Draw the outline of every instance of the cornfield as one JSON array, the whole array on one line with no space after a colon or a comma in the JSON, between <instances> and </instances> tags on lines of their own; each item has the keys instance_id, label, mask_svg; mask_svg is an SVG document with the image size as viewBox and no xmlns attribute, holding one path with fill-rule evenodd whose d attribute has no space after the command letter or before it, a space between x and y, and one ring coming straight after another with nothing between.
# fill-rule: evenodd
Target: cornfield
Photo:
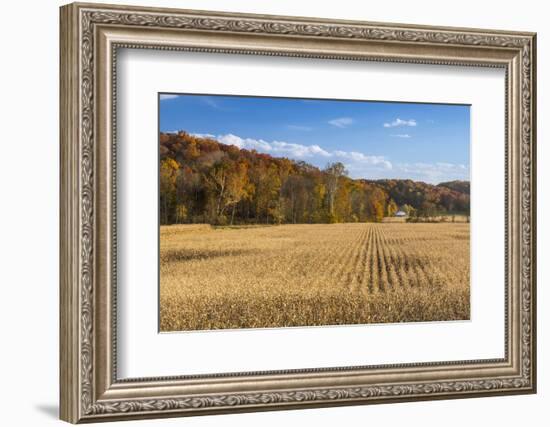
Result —
<instances>
[{"instance_id":1,"label":"cornfield","mask_svg":"<svg viewBox=\"0 0 550 427\"><path fill-rule=\"evenodd\" d=\"M160 227L160 330L166 331L330 325L459 320L470 319L469 223L417 223L348 223L337 224L254 226L215 228L208 225L177 225Z\"/></svg>"}]
</instances>

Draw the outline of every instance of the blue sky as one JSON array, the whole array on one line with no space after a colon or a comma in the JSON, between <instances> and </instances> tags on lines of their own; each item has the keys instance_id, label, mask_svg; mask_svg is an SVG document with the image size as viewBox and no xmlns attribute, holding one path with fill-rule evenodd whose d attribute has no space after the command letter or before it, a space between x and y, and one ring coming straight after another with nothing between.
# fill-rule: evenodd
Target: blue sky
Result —
<instances>
[{"instance_id":1,"label":"blue sky","mask_svg":"<svg viewBox=\"0 0 550 427\"><path fill-rule=\"evenodd\" d=\"M191 95L159 94L160 132L172 132L183 130L192 134L212 137L223 143L270 154L274 156L302 160L321 168L332 162L339 161L344 163L351 177L371 179L390 178L406 178L434 183L458 179L469 180L470 166L470 107L465 105L431 104L361 101L317 100L209 95Z\"/></svg>"}]
</instances>

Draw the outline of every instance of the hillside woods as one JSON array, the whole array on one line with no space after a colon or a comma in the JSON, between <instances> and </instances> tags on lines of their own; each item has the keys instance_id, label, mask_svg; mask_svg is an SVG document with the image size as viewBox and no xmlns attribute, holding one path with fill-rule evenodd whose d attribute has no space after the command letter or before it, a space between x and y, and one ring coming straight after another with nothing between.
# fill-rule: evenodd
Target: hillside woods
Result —
<instances>
[{"instance_id":1,"label":"hillside woods","mask_svg":"<svg viewBox=\"0 0 550 427\"><path fill-rule=\"evenodd\" d=\"M443 214L469 214L470 204L470 183L465 181L454 181L435 185L409 180L370 180L349 178L343 163L330 163L322 170L305 162L273 157L269 155L222 144L212 139L196 137L184 132L160 134L160 224L192 223L231 224L333 223L348 222L379 222L386 216L392 216L399 210L404 210L411 218L427 218Z\"/></svg>"}]
</instances>

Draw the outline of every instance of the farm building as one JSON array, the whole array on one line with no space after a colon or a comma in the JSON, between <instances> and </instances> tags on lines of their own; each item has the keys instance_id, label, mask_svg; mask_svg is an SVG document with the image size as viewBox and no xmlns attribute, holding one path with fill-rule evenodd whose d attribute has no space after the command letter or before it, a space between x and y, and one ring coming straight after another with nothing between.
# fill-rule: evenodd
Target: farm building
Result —
<instances>
[{"instance_id":1,"label":"farm building","mask_svg":"<svg viewBox=\"0 0 550 427\"><path fill-rule=\"evenodd\" d=\"M396 212L394 216L397 217L405 217L407 216L406 212L405 212L401 210L400 210Z\"/></svg>"}]
</instances>

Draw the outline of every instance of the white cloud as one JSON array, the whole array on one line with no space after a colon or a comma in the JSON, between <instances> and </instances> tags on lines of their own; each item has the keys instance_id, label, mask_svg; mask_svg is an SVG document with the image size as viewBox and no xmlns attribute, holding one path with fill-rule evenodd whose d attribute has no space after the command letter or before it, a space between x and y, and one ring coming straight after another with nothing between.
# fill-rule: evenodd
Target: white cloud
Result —
<instances>
[{"instance_id":1,"label":"white cloud","mask_svg":"<svg viewBox=\"0 0 550 427\"><path fill-rule=\"evenodd\" d=\"M303 160L322 168L329 162L339 161L343 163L352 178L379 179L411 179L435 184L456 179L469 180L469 166L462 164L457 164L445 162L425 163L420 162L412 163L393 163L386 156L370 155L356 151L335 150L331 151L324 149L318 145L307 145L278 141L268 141L261 139L245 138L232 134L217 135L207 134L193 134L194 136L211 138L227 145L234 145L242 149L254 150L275 156L286 157L296 160Z\"/></svg>"},{"instance_id":2,"label":"white cloud","mask_svg":"<svg viewBox=\"0 0 550 427\"><path fill-rule=\"evenodd\" d=\"M222 143L228 145L232 145L236 146L241 149L254 149L260 151L269 152L273 151L271 144L263 140L257 140L249 138L244 139L238 136L231 134L224 135L217 136L217 140Z\"/></svg>"},{"instance_id":3,"label":"white cloud","mask_svg":"<svg viewBox=\"0 0 550 427\"><path fill-rule=\"evenodd\" d=\"M207 133L203 134L197 133L192 134L192 135L199 138L203 138L216 139L216 135L211 134Z\"/></svg>"},{"instance_id":4,"label":"white cloud","mask_svg":"<svg viewBox=\"0 0 550 427\"><path fill-rule=\"evenodd\" d=\"M223 144L236 146L242 149L254 150L276 156L282 156L298 160L307 160L322 168L327 161L341 161L351 167L355 165L363 167L373 167L385 169L392 169L392 163L382 156L372 156L362 153L354 151L342 151L340 150L328 151L317 145L306 145L286 142L284 141L273 141L269 142L262 139L242 138L233 134L229 134L214 136L210 134L193 134L194 136L203 137L214 138Z\"/></svg>"},{"instance_id":5,"label":"white cloud","mask_svg":"<svg viewBox=\"0 0 550 427\"><path fill-rule=\"evenodd\" d=\"M179 97L179 95L175 94L162 94L160 95L160 99L161 101L165 100L172 99Z\"/></svg>"},{"instance_id":6,"label":"white cloud","mask_svg":"<svg viewBox=\"0 0 550 427\"><path fill-rule=\"evenodd\" d=\"M352 118L348 117L340 117L342 118L338 118L330 120L327 122L331 125L340 128L344 128L352 124L354 121Z\"/></svg>"},{"instance_id":7,"label":"white cloud","mask_svg":"<svg viewBox=\"0 0 550 427\"><path fill-rule=\"evenodd\" d=\"M366 155L362 153L353 151L351 152L337 150L332 152L333 157L359 165L376 165L389 170L393 167L391 162L387 160L382 156L374 156Z\"/></svg>"},{"instance_id":8,"label":"white cloud","mask_svg":"<svg viewBox=\"0 0 550 427\"><path fill-rule=\"evenodd\" d=\"M332 155L317 145L305 145L293 143L289 143L284 141L276 141L268 142L262 139L244 138L231 134L227 134L225 135L219 135L216 139L220 142L227 145L234 145L239 148L252 150L252 149L277 156L285 156L300 159L316 156L330 157Z\"/></svg>"},{"instance_id":9,"label":"white cloud","mask_svg":"<svg viewBox=\"0 0 550 427\"><path fill-rule=\"evenodd\" d=\"M367 165L363 163L353 161L345 164L351 178L380 179L410 179L435 184L442 182L454 180L470 180L469 167L462 164L440 163L391 163L391 168Z\"/></svg>"},{"instance_id":10,"label":"white cloud","mask_svg":"<svg viewBox=\"0 0 550 427\"><path fill-rule=\"evenodd\" d=\"M399 118L397 118L391 122L384 123L383 127L387 128L403 126L409 126L413 127L418 125L415 119L403 120Z\"/></svg>"},{"instance_id":11,"label":"white cloud","mask_svg":"<svg viewBox=\"0 0 550 427\"><path fill-rule=\"evenodd\" d=\"M411 135L407 134L393 134L389 136L392 136L390 137L403 138L411 138Z\"/></svg>"},{"instance_id":12,"label":"white cloud","mask_svg":"<svg viewBox=\"0 0 550 427\"><path fill-rule=\"evenodd\" d=\"M417 162L415 163L401 163L396 165L396 169L399 173L401 177L407 177L411 179L423 181L431 183L438 183L453 180L470 180L469 166L462 164L456 164L445 162L427 163Z\"/></svg>"}]
</instances>

